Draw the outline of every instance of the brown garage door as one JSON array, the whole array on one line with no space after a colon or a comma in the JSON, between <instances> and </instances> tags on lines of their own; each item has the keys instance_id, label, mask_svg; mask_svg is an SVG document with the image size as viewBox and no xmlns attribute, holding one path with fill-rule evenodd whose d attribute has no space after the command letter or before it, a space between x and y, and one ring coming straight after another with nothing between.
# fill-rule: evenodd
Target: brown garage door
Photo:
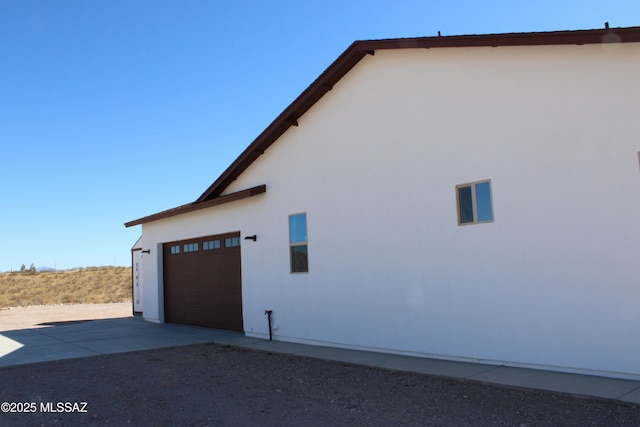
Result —
<instances>
[{"instance_id":1,"label":"brown garage door","mask_svg":"<svg viewBox=\"0 0 640 427\"><path fill-rule=\"evenodd\" d=\"M165 318L167 322L188 324L243 332L241 286L240 234L237 232L175 242L164 244L164 298Z\"/></svg>"}]
</instances>

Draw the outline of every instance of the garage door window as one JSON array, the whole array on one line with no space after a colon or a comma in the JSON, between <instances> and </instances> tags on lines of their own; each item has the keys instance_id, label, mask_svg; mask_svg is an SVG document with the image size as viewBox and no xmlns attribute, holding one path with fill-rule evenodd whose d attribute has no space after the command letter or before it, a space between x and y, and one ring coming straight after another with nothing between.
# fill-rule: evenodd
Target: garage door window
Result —
<instances>
[{"instance_id":1,"label":"garage door window","mask_svg":"<svg viewBox=\"0 0 640 427\"><path fill-rule=\"evenodd\" d=\"M170 248L171 254L179 254L180 252L180 245L174 245L176 246L171 246L171 250Z\"/></svg>"},{"instance_id":2,"label":"garage door window","mask_svg":"<svg viewBox=\"0 0 640 427\"><path fill-rule=\"evenodd\" d=\"M225 241L225 247L229 248L230 247L235 247L240 246L240 241L239 237L234 237L230 238L226 238Z\"/></svg>"},{"instance_id":3,"label":"garage door window","mask_svg":"<svg viewBox=\"0 0 640 427\"><path fill-rule=\"evenodd\" d=\"M291 273L308 273L308 252L307 229L306 213L302 213L289 216L290 251L290 257Z\"/></svg>"},{"instance_id":4,"label":"garage door window","mask_svg":"<svg viewBox=\"0 0 640 427\"><path fill-rule=\"evenodd\" d=\"M187 244L184 244L184 246L183 248L185 253L190 252L195 252L199 250L199 244L197 243L191 243Z\"/></svg>"},{"instance_id":5,"label":"garage door window","mask_svg":"<svg viewBox=\"0 0 640 427\"><path fill-rule=\"evenodd\" d=\"M220 249L220 240L210 240L212 241L207 241L203 242L203 250L209 250Z\"/></svg>"}]
</instances>

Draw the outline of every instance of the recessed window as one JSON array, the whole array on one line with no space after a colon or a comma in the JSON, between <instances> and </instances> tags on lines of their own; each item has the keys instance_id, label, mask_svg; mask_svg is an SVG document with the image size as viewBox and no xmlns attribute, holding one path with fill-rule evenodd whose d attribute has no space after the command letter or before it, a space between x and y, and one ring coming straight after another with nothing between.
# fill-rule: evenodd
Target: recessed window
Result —
<instances>
[{"instance_id":1,"label":"recessed window","mask_svg":"<svg viewBox=\"0 0 640 427\"><path fill-rule=\"evenodd\" d=\"M203 250L209 250L220 249L220 240L210 240L212 241L207 241L203 242Z\"/></svg>"},{"instance_id":2,"label":"recessed window","mask_svg":"<svg viewBox=\"0 0 640 427\"><path fill-rule=\"evenodd\" d=\"M185 244L183 245L183 249L185 253L190 252L194 252L199 250L199 244L197 243L188 243L190 244Z\"/></svg>"},{"instance_id":3,"label":"recessed window","mask_svg":"<svg viewBox=\"0 0 640 427\"><path fill-rule=\"evenodd\" d=\"M179 254L180 252L180 245L174 245L176 246L171 246L170 251L171 254Z\"/></svg>"},{"instance_id":4,"label":"recessed window","mask_svg":"<svg viewBox=\"0 0 640 427\"><path fill-rule=\"evenodd\" d=\"M307 228L306 213L291 215L289 217L290 257L291 273L304 273L308 272L308 251Z\"/></svg>"},{"instance_id":5,"label":"recessed window","mask_svg":"<svg viewBox=\"0 0 640 427\"><path fill-rule=\"evenodd\" d=\"M225 247L235 247L240 246L240 238L238 237L234 237L230 238L226 238L225 241Z\"/></svg>"},{"instance_id":6,"label":"recessed window","mask_svg":"<svg viewBox=\"0 0 640 427\"><path fill-rule=\"evenodd\" d=\"M459 225L473 224L489 222L493 222L493 214L491 192L491 182L489 180L460 185L456 187L458 210L458 221Z\"/></svg>"}]
</instances>

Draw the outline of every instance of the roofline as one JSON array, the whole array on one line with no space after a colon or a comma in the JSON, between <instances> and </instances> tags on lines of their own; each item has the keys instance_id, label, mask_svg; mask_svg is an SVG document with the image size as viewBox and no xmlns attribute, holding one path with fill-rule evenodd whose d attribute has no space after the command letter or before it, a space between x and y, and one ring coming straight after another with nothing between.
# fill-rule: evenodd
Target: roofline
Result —
<instances>
[{"instance_id":1,"label":"roofline","mask_svg":"<svg viewBox=\"0 0 640 427\"><path fill-rule=\"evenodd\" d=\"M138 243L141 241L143 236L141 235L136 241L133 246L132 245L131 251L135 251L143 249L140 247L138 247Z\"/></svg>"},{"instance_id":2,"label":"roofline","mask_svg":"<svg viewBox=\"0 0 640 427\"><path fill-rule=\"evenodd\" d=\"M592 44L640 42L640 27L582 30L474 35L403 38L355 41L314 81L263 131L207 189L197 200L192 203L125 223L129 227L221 204L262 193L266 191L265 185L221 196L222 192L234 181L281 136L292 126L298 126L298 120L340 80L367 55L375 55L376 50L400 49L472 47L527 46L556 45L581 45Z\"/></svg>"},{"instance_id":3,"label":"roofline","mask_svg":"<svg viewBox=\"0 0 640 427\"><path fill-rule=\"evenodd\" d=\"M352 44L260 134L194 203L200 203L217 197L273 143L291 127L298 125L298 119L326 94L345 75L363 58L368 55L374 55L376 50L419 48L483 47L514 46L558 45L640 42L640 27L567 31L493 34L483 35L442 36L414 38L403 38L357 41Z\"/></svg>"},{"instance_id":4,"label":"roofline","mask_svg":"<svg viewBox=\"0 0 640 427\"><path fill-rule=\"evenodd\" d=\"M257 195L266 192L266 185L261 185L226 195L204 202L198 203L194 202L171 209L167 210L132 221L125 223L125 227L130 227L186 213L239 200Z\"/></svg>"}]
</instances>

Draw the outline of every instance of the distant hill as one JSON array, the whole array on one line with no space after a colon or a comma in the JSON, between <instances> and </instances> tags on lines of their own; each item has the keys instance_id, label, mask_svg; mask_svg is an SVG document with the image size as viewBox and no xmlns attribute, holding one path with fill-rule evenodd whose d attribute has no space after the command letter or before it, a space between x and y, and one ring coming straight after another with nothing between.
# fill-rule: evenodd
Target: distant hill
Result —
<instances>
[{"instance_id":1,"label":"distant hill","mask_svg":"<svg viewBox=\"0 0 640 427\"><path fill-rule=\"evenodd\" d=\"M48 267L44 266L46 267L38 267L37 270L39 272L47 272L58 271L54 268Z\"/></svg>"},{"instance_id":2,"label":"distant hill","mask_svg":"<svg viewBox=\"0 0 640 427\"><path fill-rule=\"evenodd\" d=\"M132 284L131 267L93 267L80 270L50 271L31 273L14 272L10 273L0 273L0 309L8 307L36 305L59 304L106 303L131 301L132 293Z\"/></svg>"}]
</instances>

